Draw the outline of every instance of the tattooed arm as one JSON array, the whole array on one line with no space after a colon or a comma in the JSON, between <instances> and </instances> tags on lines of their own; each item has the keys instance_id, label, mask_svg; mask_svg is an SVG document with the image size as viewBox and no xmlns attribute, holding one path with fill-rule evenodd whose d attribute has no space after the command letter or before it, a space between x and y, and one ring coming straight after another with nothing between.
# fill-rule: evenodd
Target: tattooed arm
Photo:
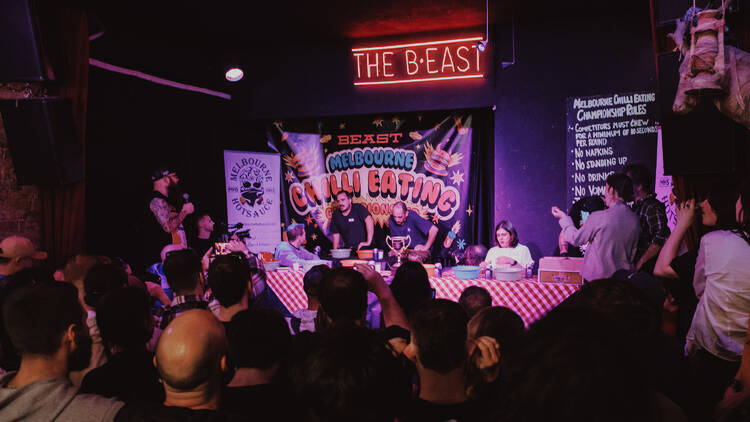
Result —
<instances>
[{"instance_id":1,"label":"tattooed arm","mask_svg":"<svg viewBox=\"0 0 750 422\"><path fill-rule=\"evenodd\" d=\"M150 209L165 232L170 233L177 229L189 212L185 212L185 207L179 214L172 216L167 203L164 199L158 198L153 198L150 203Z\"/></svg>"}]
</instances>

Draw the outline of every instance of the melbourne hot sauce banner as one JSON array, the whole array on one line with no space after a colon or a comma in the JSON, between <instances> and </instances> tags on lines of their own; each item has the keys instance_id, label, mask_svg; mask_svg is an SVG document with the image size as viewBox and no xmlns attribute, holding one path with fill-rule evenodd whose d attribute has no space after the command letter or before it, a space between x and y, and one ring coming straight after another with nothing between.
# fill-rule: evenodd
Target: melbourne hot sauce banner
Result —
<instances>
[{"instance_id":1,"label":"melbourne hot sauce banner","mask_svg":"<svg viewBox=\"0 0 750 422\"><path fill-rule=\"evenodd\" d=\"M477 197L471 186L472 116L470 112L448 112L444 111L333 118L313 120L275 121L268 130L269 145L281 154L283 187L282 196L282 224L304 223L310 246L319 245L325 250L331 247L330 225L332 213L337 207L335 195L342 190L353 193L353 202L363 205L371 214L375 223L375 247L386 248L387 223L394 204L402 200L411 211L436 224L440 230L432 250L435 255L460 254L472 241L474 210L476 206L471 199Z\"/></svg>"}]
</instances>

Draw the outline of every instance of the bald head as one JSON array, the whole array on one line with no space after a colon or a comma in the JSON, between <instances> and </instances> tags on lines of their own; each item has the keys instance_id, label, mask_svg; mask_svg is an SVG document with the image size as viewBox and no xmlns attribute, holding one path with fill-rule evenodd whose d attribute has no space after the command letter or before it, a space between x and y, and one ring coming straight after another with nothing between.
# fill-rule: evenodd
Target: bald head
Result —
<instances>
[{"instance_id":1,"label":"bald head","mask_svg":"<svg viewBox=\"0 0 750 422\"><path fill-rule=\"evenodd\" d=\"M218 383L221 379L222 370L222 361L227 352L227 343L223 325L210 312L203 310L190 310L181 314L170 323L162 334L157 347L156 354L157 368L166 386L174 390L189 391L197 388L203 384L212 380Z\"/></svg>"}]
</instances>

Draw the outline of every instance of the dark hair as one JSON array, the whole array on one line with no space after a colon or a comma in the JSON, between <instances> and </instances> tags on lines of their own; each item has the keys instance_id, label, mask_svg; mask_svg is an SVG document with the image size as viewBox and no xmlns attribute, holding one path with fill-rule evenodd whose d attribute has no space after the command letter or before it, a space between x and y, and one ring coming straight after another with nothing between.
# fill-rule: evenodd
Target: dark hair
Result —
<instances>
[{"instance_id":1,"label":"dark hair","mask_svg":"<svg viewBox=\"0 0 750 422\"><path fill-rule=\"evenodd\" d=\"M634 163L627 165L622 169L622 173L627 175L631 179L634 189L640 185L645 192L650 193L654 191L654 180L650 170L641 164Z\"/></svg>"},{"instance_id":2,"label":"dark hair","mask_svg":"<svg viewBox=\"0 0 750 422\"><path fill-rule=\"evenodd\" d=\"M468 319L466 313L458 303L444 299L434 299L421 305L413 314L410 320L411 333L416 346L419 359L424 367L444 374L459 367L466 360L467 321Z\"/></svg>"},{"instance_id":3,"label":"dark hair","mask_svg":"<svg viewBox=\"0 0 750 422\"><path fill-rule=\"evenodd\" d=\"M17 290L3 303L3 320L12 344L22 355L29 354L51 356L59 350L62 337L70 325L75 325L84 329L84 312L79 302L77 289L71 284L62 282L57 282Z\"/></svg>"},{"instance_id":4,"label":"dark hair","mask_svg":"<svg viewBox=\"0 0 750 422\"><path fill-rule=\"evenodd\" d=\"M736 220L736 213L735 206L739 193L735 186L713 186L709 192L702 195L698 195L697 202L707 199L710 205L717 217L716 225L712 229L721 230L729 230L737 228L738 224Z\"/></svg>"},{"instance_id":5,"label":"dark hair","mask_svg":"<svg viewBox=\"0 0 750 422\"><path fill-rule=\"evenodd\" d=\"M458 302L463 308L467 314L468 317L470 318L483 308L492 306L492 299L490 294L485 288L478 286L469 286L464 289L459 298Z\"/></svg>"},{"instance_id":6,"label":"dark hair","mask_svg":"<svg viewBox=\"0 0 750 422\"><path fill-rule=\"evenodd\" d=\"M585 211L589 213L606 209L606 204L600 196L584 196L574 203L570 210L569 215L575 224L576 228L580 228L583 223L582 212Z\"/></svg>"},{"instance_id":7,"label":"dark hair","mask_svg":"<svg viewBox=\"0 0 750 422\"><path fill-rule=\"evenodd\" d=\"M303 235L305 229L303 224L291 224L287 229L286 231L288 240L291 242Z\"/></svg>"},{"instance_id":8,"label":"dark hair","mask_svg":"<svg viewBox=\"0 0 750 422\"><path fill-rule=\"evenodd\" d=\"M493 237L495 241L495 244L499 247L499 243L497 239L497 231L501 228L510 233L511 236L510 247L516 247L519 243L518 239L518 235L516 230L513 224L508 220L502 220L497 224L493 233Z\"/></svg>"},{"instance_id":9,"label":"dark hair","mask_svg":"<svg viewBox=\"0 0 750 422\"><path fill-rule=\"evenodd\" d=\"M149 294L137 287L121 287L108 293L101 298L97 309L96 320L102 338L108 349L112 346L119 346L125 349L131 350L144 348L151 337L153 330L153 326L150 299Z\"/></svg>"},{"instance_id":10,"label":"dark hair","mask_svg":"<svg viewBox=\"0 0 750 422\"><path fill-rule=\"evenodd\" d=\"M464 258L466 265L478 265L485 260L488 250L484 245L480 244L475 244L477 245L472 245L466 248L464 255Z\"/></svg>"},{"instance_id":11,"label":"dark hair","mask_svg":"<svg viewBox=\"0 0 750 422\"><path fill-rule=\"evenodd\" d=\"M195 213L194 214L194 227L196 231L199 230L199 226L202 219L206 216L207 216L211 217L211 213L207 211L203 211Z\"/></svg>"},{"instance_id":12,"label":"dark hair","mask_svg":"<svg viewBox=\"0 0 750 422\"><path fill-rule=\"evenodd\" d=\"M227 338L229 346L229 354L235 364L240 368L250 368L269 369L276 363L284 360L292 345L291 335L285 319L279 312L269 309L255 309L242 311L236 314L227 326Z\"/></svg>"},{"instance_id":13,"label":"dark hair","mask_svg":"<svg viewBox=\"0 0 750 422\"><path fill-rule=\"evenodd\" d=\"M523 352L514 355L509 366L518 368L508 380L507 393L500 408L504 421L511 422L519 421L538 422L553 420L602 420L604 414L606 420L616 422L649 419L651 409L650 390L644 387L643 374L634 363L631 342L611 319L605 315L592 309L581 307L557 307L530 327Z\"/></svg>"},{"instance_id":14,"label":"dark hair","mask_svg":"<svg viewBox=\"0 0 750 422\"><path fill-rule=\"evenodd\" d=\"M470 319L469 326L473 326L474 330L473 335L475 339L482 336L488 336L496 339L500 347L501 353L505 354L511 350L516 350L520 348L525 332L524 322L518 314L509 308L501 306L495 307L486 307L480 310Z\"/></svg>"},{"instance_id":15,"label":"dark hair","mask_svg":"<svg viewBox=\"0 0 750 422\"><path fill-rule=\"evenodd\" d=\"M367 302L367 284L362 274L350 268L341 267L332 270L324 276L320 286L320 298L321 307L324 311L326 315L334 321L341 320L347 320L356 321L363 318L366 310Z\"/></svg>"},{"instance_id":16,"label":"dark hair","mask_svg":"<svg viewBox=\"0 0 750 422\"><path fill-rule=\"evenodd\" d=\"M87 271L83 281L84 293L84 302L88 305L96 309L99 301L104 295L111 291L124 286L128 285L128 278L124 269L119 265L115 263L108 263L106 264L96 264Z\"/></svg>"},{"instance_id":17,"label":"dark hair","mask_svg":"<svg viewBox=\"0 0 750 422\"><path fill-rule=\"evenodd\" d=\"M320 294L320 286L323 278L331 269L326 265L320 264L322 265L316 265L306 272L303 278L303 289L308 297L318 297Z\"/></svg>"},{"instance_id":18,"label":"dark hair","mask_svg":"<svg viewBox=\"0 0 750 422\"><path fill-rule=\"evenodd\" d=\"M396 300L403 310L407 317L412 314L419 305L432 299L432 290L427 273L424 267L421 263L412 261L406 261L399 266L395 273L393 280L390 287Z\"/></svg>"},{"instance_id":19,"label":"dark hair","mask_svg":"<svg viewBox=\"0 0 750 422\"><path fill-rule=\"evenodd\" d=\"M178 295L185 294L195 289L199 284L202 271L202 266L201 259L193 249L182 249L169 252L166 256L163 266L163 270L170 288Z\"/></svg>"},{"instance_id":20,"label":"dark hair","mask_svg":"<svg viewBox=\"0 0 750 422\"><path fill-rule=\"evenodd\" d=\"M353 193L349 191L343 189L341 190L335 194L335 196L336 200L341 193L347 194L346 195L347 197L351 199L353 197Z\"/></svg>"},{"instance_id":21,"label":"dark hair","mask_svg":"<svg viewBox=\"0 0 750 422\"><path fill-rule=\"evenodd\" d=\"M614 173L607 177L606 181L606 185L613 188L620 198L624 200L625 202L629 202L633 200L633 184L630 178L626 175L622 173Z\"/></svg>"},{"instance_id":22,"label":"dark hair","mask_svg":"<svg viewBox=\"0 0 750 422\"><path fill-rule=\"evenodd\" d=\"M305 411L304 420L343 422L348 421L376 422L385 421L391 422L409 400L411 387L409 374L403 370L398 361L372 331L349 322L336 324L320 333L320 339L308 354L292 368L292 384L302 407Z\"/></svg>"},{"instance_id":23,"label":"dark hair","mask_svg":"<svg viewBox=\"0 0 750 422\"><path fill-rule=\"evenodd\" d=\"M218 256L212 261L209 267L207 278L208 283L214 296L222 307L228 307L236 304L240 302L244 294L251 295L251 289L247 288L251 278L248 259L241 253L233 253L225 255Z\"/></svg>"}]
</instances>

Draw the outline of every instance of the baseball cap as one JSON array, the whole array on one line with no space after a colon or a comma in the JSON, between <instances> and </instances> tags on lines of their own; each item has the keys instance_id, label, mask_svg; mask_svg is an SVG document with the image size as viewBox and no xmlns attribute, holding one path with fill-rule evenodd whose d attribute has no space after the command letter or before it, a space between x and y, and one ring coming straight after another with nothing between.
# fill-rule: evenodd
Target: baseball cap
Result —
<instances>
[{"instance_id":1,"label":"baseball cap","mask_svg":"<svg viewBox=\"0 0 750 422\"><path fill-rule=\"evenodd\" d=\"M30 239L19 236L9 236L0 241L0 257L5 258L28 257L39 260L47 259L47 252L38 251L37 252Z\"/></svg>"},{"instance_id":2,"label":"baseball cap","mask_svg":"<svg viewBox=\"0 0 750 422\"><path fill-rule=\"evenodd\" d=\"M158 180L171 174L176 172L168 166L164 165L161 165L152 172L151 176L151 180L154 181Z\"/></svg>"}]
</instances>

